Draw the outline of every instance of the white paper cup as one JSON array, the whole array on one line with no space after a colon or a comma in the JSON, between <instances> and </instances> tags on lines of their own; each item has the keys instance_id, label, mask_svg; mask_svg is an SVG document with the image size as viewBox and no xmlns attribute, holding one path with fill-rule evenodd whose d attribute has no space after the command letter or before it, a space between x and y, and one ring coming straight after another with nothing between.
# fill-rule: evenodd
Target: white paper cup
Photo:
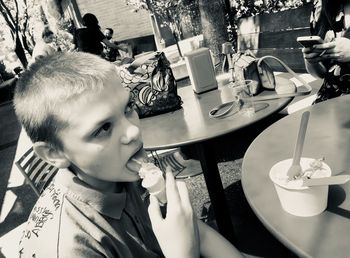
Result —
<instances>
[{"instance_id":1,"label":"white paper cup","mask_svg":"<svg viewBox=\"0 0 350 258\"><path fill-rule=\"evenodd\" d=\"M287 179L287 172L292 163L292 159L288 159L276 163L271 169L269 174L270 178L274 184L276 191L282 207L287 212L296 216L307 217L317 215L323 212L327 208L328 194L328 185L322 186L313 186L309 187L305 186L299 186L296 184L287 184L286 177ZM300 163L303 171L304 171L310 168L310 163L316 159L308 158L301 158ZM314 176L317 177L326 177L331 176L331 169L326 163L322 162L322 176Z\"/></svg>"}]
</instances>

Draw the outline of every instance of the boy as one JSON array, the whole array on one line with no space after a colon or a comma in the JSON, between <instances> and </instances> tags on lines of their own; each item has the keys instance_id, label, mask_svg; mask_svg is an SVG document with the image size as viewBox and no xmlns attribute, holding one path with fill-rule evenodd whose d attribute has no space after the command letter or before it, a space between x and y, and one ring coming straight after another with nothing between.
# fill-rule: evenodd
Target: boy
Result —
<instances>
[{"instance_id":1,"label":"boy","mask_svg":"<svg viewBox=\"0 0 350 258\"><path fill-rule=\"evenodd\" d=\"M103 46L102 57L108 61L113 62L117 60L117 56L119 56L119 54L118 49L114 49L104 44ZM116 43L112 40L113 34L113 29L111 28L106 28L104 31L104 35L107 40L114 44Z\"/></svg>"},{"instance_id":2,"label":"boy","mask_svg":"<svg viewBox=\"0 0 350 258\"><path fill-rule=\"evenodd\" d=\"M237 250L227 241L205 224L194 218L187 191L183 182L175 182L171 172L166 172L166 189L168 201L166 217L162 217L157 200L151 197L148 215L136 189L135 182L139 180L138 165L133 159L143 155L143 147L138 118L135 112L129 106L129 93L122 86L114 65L96 56L85 53L62 53L43 58L31 66L29 70L23 74L17 85L14 102L17 116L33 142L34 151L42 158L61 169L55 178L38 200L29 218L20 243L20 257L141 257L175 257L180 258L199 257L199 253L205 257L229 257L240 256Z\"/></svg>"}]
</instances>

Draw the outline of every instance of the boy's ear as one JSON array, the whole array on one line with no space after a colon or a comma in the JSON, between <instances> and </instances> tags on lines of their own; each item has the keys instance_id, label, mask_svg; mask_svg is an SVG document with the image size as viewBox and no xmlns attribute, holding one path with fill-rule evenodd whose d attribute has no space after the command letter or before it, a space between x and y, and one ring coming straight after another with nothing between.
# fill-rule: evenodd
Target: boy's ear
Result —
<instances>
[{"instance_id":1,"label":"boy's ear","mask_svg":"<svg viewBox=\"0 0 350 258\"><path fill-rule=\"evenodd\" d=\"M51 165L52 165L58 168L65 168L69 167L71 162L67 159L62 151L57 150L48 144L44 142L36 142L33 144L33 148L36 154L42 159Z\"/></svg>"}]
</instances>

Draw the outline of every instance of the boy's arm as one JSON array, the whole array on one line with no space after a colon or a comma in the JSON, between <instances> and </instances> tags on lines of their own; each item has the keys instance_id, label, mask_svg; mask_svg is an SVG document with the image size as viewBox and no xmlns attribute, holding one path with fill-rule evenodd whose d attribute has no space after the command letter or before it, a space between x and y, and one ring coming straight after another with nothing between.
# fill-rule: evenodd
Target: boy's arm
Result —
<instances>
[{"instance_id":1,"label":"boy's arm","mask_svg":"<svg viewBox=\"0 0 350 258\"><path fill-rule=\"evenodd\" d=\"M148 211L151 221L153 231L156 237L165 257L170 258L194 258L199 257L199 238L197 224L195 216L194 216L185 182L176 182L171 171L167 167L166 180L167 210L164 219L161 213L158 201L154 196L150 195L150 203Z\"/></svg>"},{"instance_id":2,"label":"boy's arm","mask_svg":"<svg viewBox=\"0 0 350 258\"><path fill-rule=\"evenodd\" d=\"M198 219L198 225L200 241L200 249L201 257L206 258L216 257L225 258L233 258L244 257L233 245L216 231L209 226Z\"/></svg>"}]
</instances>

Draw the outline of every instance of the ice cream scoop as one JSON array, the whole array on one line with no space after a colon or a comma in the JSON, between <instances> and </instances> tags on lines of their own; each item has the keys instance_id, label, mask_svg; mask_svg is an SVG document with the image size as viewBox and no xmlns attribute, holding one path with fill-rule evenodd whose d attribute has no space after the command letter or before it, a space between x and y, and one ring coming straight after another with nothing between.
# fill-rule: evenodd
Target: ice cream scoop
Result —
<instances>
[{"instance_id":1,"label":"ice cream scoop","mask_svg":"<svg viewBox=\"0 0 350 258\"><path fill-rule=\"evenodd\" d=\"M145 162L141 161L142 162L138 161L141 166L140 171L139 169L139 174L142 179L142 181L141 185L148 190L150 194L156 197L161 205L164 205L167 201L165 187L165 180L163 176L163 172L156 166L152 163Z\"/></svg>"}]
</instances>

